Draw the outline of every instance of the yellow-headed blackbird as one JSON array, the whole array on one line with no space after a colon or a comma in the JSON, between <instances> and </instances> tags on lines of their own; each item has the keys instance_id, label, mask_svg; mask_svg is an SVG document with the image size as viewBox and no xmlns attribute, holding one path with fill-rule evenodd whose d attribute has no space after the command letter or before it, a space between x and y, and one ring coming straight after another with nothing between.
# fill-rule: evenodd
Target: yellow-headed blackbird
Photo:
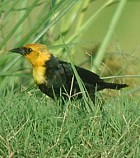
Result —
<instances>
[{"instance_id":1,"label":"yellow-headed blackbird","mask_svg":"<svg viewBox=\"0 0 140 158\"><path fill-rule=\"evenodd\" d=\"M78 98L81 98L82 96L75 74L72 67L70 63L58 59L58 58L54 57L52 53L49 51L47 47L41 44L28 44L22 47L18 48L17 48L10 50L10 51L18 53L22 55L28 60L29 60L33 67L33 77L40 90L51 98L63 96L65 98L71 91L71 95L77 95ZM99 91L105 89L105 88L118 90L122 88L129 86L125 84L109 83L104 82L98 75L90 71L77 66L75 66L75 70L76 69L79 76L83 82L88 93L92 100L94 100L94 95L95 91Z\"/></svg>"}]
</instances>

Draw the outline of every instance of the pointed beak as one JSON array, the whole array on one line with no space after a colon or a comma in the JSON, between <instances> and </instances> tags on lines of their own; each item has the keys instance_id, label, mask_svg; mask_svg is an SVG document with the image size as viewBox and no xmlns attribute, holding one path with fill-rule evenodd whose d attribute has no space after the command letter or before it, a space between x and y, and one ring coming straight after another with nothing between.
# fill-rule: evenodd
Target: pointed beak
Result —
<instances>
[{"instance_id":1,"label":"pointed beak","mask_svg":"<svg viewBox=\"0 0 140 158\"><path fill-rule=\"evenodd\" d=\"M26 54L25 49L22 47L18 48L16 48L9 50L11 52L18 53L22 55Z\"/></svg>"}]
</instances>

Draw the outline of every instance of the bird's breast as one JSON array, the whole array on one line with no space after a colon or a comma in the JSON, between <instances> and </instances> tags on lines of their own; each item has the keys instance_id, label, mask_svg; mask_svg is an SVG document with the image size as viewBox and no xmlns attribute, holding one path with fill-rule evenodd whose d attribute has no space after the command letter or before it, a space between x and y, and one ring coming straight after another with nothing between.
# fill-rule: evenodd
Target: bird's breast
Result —
<instances>
[{"instance_id":1,"label":"bird's breast","mask_svg":"<svg viewBox=\"0 0 140 158\"><path fill-rule=\"evenodd\" d=\"M34 67L33 70L33 77L36 84L39 85L47 82L47 79L45 75L46 72L46 68L42 66L43 67L36 66L38 67Z\"/></svg>"}]
</instances>

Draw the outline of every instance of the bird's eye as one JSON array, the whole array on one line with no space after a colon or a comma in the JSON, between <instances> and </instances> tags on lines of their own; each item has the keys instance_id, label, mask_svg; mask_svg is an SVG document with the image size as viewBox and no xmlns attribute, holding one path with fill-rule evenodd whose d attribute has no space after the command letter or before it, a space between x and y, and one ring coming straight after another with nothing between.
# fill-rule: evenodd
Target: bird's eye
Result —
<instances>
[{"instance_id":1,"label":"bird's eye","mask_svg":"<svg viewBox=\"0 0 140 158\"><path fill-rule=\"evenodd\" d=\"M27 51L28 53L32 52L32 49L30 48L29 47Z\"/></svg>"},{"instance_id":2,"label":"bird's eye","mask_svg":"<svg viewBox=\"0 0 140 158\"><path fill-rule=\"evenodd\" d=\"M30 48L25 48L25 50L26 54L30 54L32 51L32 49Z\"/></svg>"},{"instance_id":3,"label":"bird's eye","mask_svg":"<svg viewBox=\"0 0 140 158\"><path fill-rule=\"evenodd\" d=\"M23 55L26 55L31 53L32 51L32 49L30 48L23 47L21 48L25 51L23 51Z\"/></svg>"}]
</instances>

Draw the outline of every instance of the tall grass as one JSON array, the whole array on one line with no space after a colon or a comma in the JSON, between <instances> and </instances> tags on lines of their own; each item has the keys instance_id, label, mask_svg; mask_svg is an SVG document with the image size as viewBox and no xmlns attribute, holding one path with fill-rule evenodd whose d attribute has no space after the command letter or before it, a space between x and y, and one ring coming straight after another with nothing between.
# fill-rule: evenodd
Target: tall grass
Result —
<instances>
[{"instance_id":1,"label":"tall grass","mask_svg":"<svg viewBox=\"0 0 140 158\"><path fill-rule=\"evenodd\" d=\"M102 43L100 48L99 51L98 51L96 56L94 60L94 66L93 70L95 71L97 67L98 68L100 65L100 64L102 61L105 55L107 49L111 40L111 38L114 32L116 26L123 11L127 2L127 0L122 0L124 1L120 1L117 8L115 13L113 17L112 16L112 20L108 28L108 30L104 39L103 38L103 43ZM111 3L107 4L107 5L111 5L109 4ZM110 1L113 2L115 1Z\"/></svg>"},{"instance_id":2,"label":"tall grass","mask_svg":"<svg viewBox=\"0 0 140 158\"><path fill-rule=\"evenodd\" d=\"M127 59L125 55L121 52L115 54L118 58L119 66L122 60L123 65L116 68L118 72L114 73L112 68L108 66L110 63L110 57L106 58L107 54L105 53L110 43L111 38L118 23L118 19L122 14L127 1L123 0L122 1L110 0L105 1L89 0L58 0L47 1L39 0L25 1L12 0L14 1L5 0L0 3L0 80L0 125L0 156L3 157L79 157L135 157L139 157L140 153L139 145L139 132L140 128L139 119L139 98L127 97L140 89L139 88L118 92L117 95L111 91L109 93L103 92L103 97L94 104L85 100L89 98L85 93L82 100L65 102L64 107L59 100L53 101L40 93L34 85L32 78L31 66L21 57L8 52L9 49L23 45L27 43L36 42L44 44L53 50L54 54L66 60L70 61L77 78L81 91L85 91L83 83L80 80L74 66L74 60L79 64L86 63L96 70L99 70L103 66L107 69L113 78L120 77L121 81L125 81L124 76L125 69L128 65L128 62L120 59L118 55ZM97 19L107 9L112 6L115 7L112 19L108 25L110 29L106 33L101 45L98 51L94 52L92 41L88 43L84 43L80 42L81 38L90 27L95 24ZM83 48L89 44L92 50L84 61L84 55L78 54L81 50L80 47ZM131 74L126 77L139 79L139 75L135 74L132 76ZM87 18L90 8L97 5L94 11L93 10ZM113 65L117 65L117 61ZM108 61L104 64L102 62ZM109 76L105 78L112 78ZM73 58L77 56L75 60Z\"/></svg>"},{"instance_id":3,"label":"tall grass","mask_svg":"<svg viewBox=\"0 0 140 158\"><path fill-rule=\"evenodd\" d=\"M1 55L0 67L1 75L0 85L2 85L3 81L8 78L9 81L12 77L9 77L9 74L14 74L14 76L22 76L25 70L25 74L29 75L31 73L29 69L30 68L22 58L6 52L10 49L14 47L22 46L26 43L37 42L49 45L55 54L62 58L66 58L68 61L70 56L74 56L77 52L73 44L77 42L78 44L80 38L84 33L93 23L98 18L99 14L102 14L104 10L112 5L116 4L121 7L126 3L121 1L116 3L116 0L109 0L101 4L89 18L85 18L88 11L89 7L96 5L97 1L92 1L88 0L84 1L71 0L67 1L59 1L55 0L51 1L37 1L35 0L31 2L26 1L20 2L15 0L10 2L6 1L1 3L1 8L0 12L1 16L1 29L0 48L2 52ZM108 40L104 40L105 44L103 43L101 47L106 46L103 48L99 49L99 51L94 59L94 65L99 67L103 58L105 54L106 49L109 44L109 39L113 33L114 27L110 27L112 28ZM122 13L121 9L117 9L114 13L116 16L111 24L117 26L117 19ZM58 46L54 50L53 47ZM23 80L23 86L25 81L27 80ZM80 46L83 47L84 43Z\"/></svg>"}]
</instances>

